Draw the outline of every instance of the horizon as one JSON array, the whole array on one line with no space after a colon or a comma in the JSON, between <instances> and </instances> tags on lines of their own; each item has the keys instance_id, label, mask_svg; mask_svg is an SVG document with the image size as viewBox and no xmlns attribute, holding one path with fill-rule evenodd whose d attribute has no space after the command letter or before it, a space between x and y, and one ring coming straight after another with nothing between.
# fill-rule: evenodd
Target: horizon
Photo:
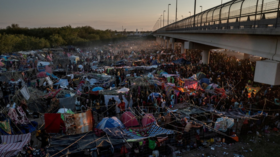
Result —
<instances>
[{"instance_id":1,"label":"horizon","mask_svg":"<svg viewBox=\"0 0 280 157\"><path fill-rule=\"evenodd\" d=\"M165 15L165 25L167 22L167 8L168 4L172 4L169 9L170 23L172 23L175 19L175 12L176 0L156 0L152 1L144 0L140 1L122 0L117 1L107 0L93 0L95 1L86 0L79 2L74 0L46 1L27 0L23 1L19 0L8 1L4 0L0 0L1 4L0 9L0 19L2 19L0 23L0 29L4 29L12 24L17 24L21 27L34 28L46 28L50 27L53 28L71 25L72 28L86 26L90 26L95 29L102 30L107 30L105 29L121 31L124 29L127 31L146 31L152 31L154 25L159 17L163 14L163 10L166 10ZM182 14L184 19L189 16L189 11L193 14L194 0L178 0L178 12L177 17L178 21L182 19ZM221 0L212 0L211 2L208 0L197 0L197 12L198 14L201 10L200 6L203 5L203 11L221 4ZM223 4L229 1L231 0L223 0Z\"/></svg>"}]
</instances>

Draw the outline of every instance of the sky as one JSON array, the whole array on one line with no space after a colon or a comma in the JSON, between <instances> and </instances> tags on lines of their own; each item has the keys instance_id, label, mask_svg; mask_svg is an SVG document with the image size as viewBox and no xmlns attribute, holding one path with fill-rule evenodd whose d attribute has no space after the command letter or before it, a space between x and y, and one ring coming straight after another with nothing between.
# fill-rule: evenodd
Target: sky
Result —
<instances>
[{"instance_id":1,"label":"sky","mask_svg":"<svg viewBox=\"0 0 280 157\"><path fill-rule=\"evenodd\" d=\"M73 27L84 26L90 26L96 29L104 30L108 29L120 31L124 28L128 31L134 31L137 29L140 31L151 31L156 22L165 9L165 23L166 25L167 18L168 4L172 4L169 8L169 18L172 23L175 19L176 0L0 0L0 28L5 28L13 23L17 24L21 27L27 27L31 28L38 27L59 27L69 25ZM193 15L194 7L194 0L178 0L178 20L186 17L190 15L189 12ZM197 0L197 12L198 14L201 10L200 6L202 5L204 10L214 7L221 4L221 0ZM231 0L223 0L224 3Z\"/></svg>"}]
</instances>

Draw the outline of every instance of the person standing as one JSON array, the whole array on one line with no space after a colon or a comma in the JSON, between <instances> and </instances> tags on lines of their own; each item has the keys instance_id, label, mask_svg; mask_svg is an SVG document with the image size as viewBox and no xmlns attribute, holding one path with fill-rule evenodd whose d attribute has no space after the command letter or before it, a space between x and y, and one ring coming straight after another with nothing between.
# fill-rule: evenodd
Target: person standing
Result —
<instances>
[{"instance_id":1,"label":"person standing","mask_svg":"<svg viewBox=\"0 0 280 157\"><path fill-rule=\"evenodd\" d=\"M118 106L120 110L120 114L124 113L125 111L125 103L122 99L120 104L118 104Z\"/></svg>"}]
</instances>

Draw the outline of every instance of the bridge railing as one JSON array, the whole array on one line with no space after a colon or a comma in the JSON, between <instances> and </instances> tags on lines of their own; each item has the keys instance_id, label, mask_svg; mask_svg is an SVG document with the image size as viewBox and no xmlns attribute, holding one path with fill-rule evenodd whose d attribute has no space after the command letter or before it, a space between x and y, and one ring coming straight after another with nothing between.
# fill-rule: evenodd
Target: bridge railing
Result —
<instances>
[{"instance_id":1,"label":"bridge railing","mask_svg":"<svg viewBox=\"0 0 280 157\"><path fill-rule=\"evenodd\" d=\"M158 32L175 31L202 30L214 30L237 29L260 28L269 28L273 27L276 28L280 27L280 22L279 18L280 14L279 10L280 6L280 0L235 0L228 2L207 10L200 13L173 23L161 28L154 30Z\"/></svg>"}]
</instances>

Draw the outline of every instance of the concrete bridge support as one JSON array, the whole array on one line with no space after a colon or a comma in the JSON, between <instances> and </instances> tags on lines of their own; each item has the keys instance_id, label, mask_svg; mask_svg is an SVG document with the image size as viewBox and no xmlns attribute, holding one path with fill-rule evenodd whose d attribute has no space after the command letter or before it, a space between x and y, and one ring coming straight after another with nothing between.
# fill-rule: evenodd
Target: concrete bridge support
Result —
<instances>
[{"instance_id":1,"label":"concrete bridge support","mask_svg":"<svg viewBox=\"0 0 280 157\"><path fill-rule=\"evenodd\" d=\"M210 56L210 50L204 50L201 52L202 58L202 63L205 64L209 64Z\"/></svg>"},{"instance_id":2,"label":"concrete bridge support","mask_svg":"<svg viewBox=\"0 0 280 157\"><path fill-rule=\"evenodd\" d=\"M245 53L244 54L244 59L249 59L250 61L250 55Z\"/></svg>"}]
</instances>

